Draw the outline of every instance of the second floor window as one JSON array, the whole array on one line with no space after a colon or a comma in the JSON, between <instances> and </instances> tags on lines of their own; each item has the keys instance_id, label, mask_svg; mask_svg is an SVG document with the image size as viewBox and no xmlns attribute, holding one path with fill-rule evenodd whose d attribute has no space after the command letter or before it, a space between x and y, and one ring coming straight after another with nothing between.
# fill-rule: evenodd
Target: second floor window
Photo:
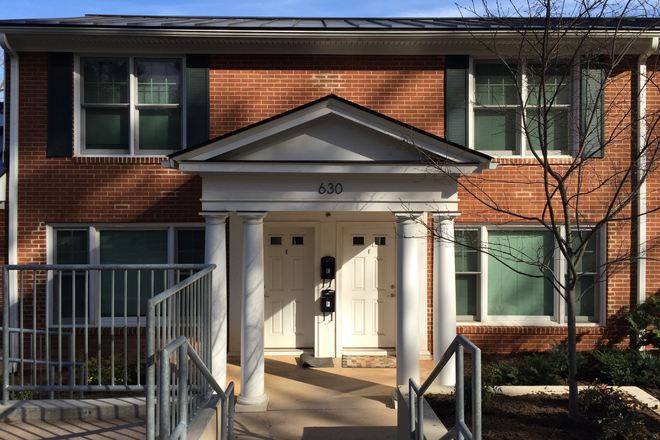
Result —
<instances>
[{"instance_id":1,"label":"second floor window","mask_svg":"<svg viewBox=\"0 0 660 440\"><path fill-rule=\"evenodd\" d=\"M571 77L570 70L566 65L543 69L535 64L509 65L493 61L475 61L473 72L473 84L474 90L473 105L474 149L505 154L520 155L531 154L531 150L545 146L548 152L569 153L571 148L569 123L571 111Z\"/></svg>"},{"instance_id":2,"label":"second floor window","mask_svg":"<svg viewBox=\"0 0 660 440\"><path fill-rule=\"evenodd\" d=\"M178 59L146 59L132 58L81 58L81 94L82 152L88 154L164 155L181 149L183 132L182 107L182 61Z\"/></svg>"}]
</instances>

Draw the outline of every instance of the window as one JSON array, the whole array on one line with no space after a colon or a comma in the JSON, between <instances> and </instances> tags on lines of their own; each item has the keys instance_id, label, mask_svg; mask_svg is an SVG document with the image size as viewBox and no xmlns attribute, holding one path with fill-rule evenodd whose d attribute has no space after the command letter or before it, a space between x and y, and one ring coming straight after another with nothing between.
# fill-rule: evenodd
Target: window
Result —
<instances>
[{"instance_id":1,"label":"window","mask_svg":"<svg viewBox=\"0 0 660 440\"><path fill-rule=\"evenodd\" d=\"M81 58L81 96L82 152L88 154L163 155L181 149L183 141L182 94L182 59L156 59L125 57L123 58Z\"/></svg>"},{"instance_id":2,"label":"window","mask_svg":"<svg viewBox=\"0 0 660 440\"><path fill-rule=\"evenodd\" d=\"M62 228L54 228L53 235L54 248L53 255L55 264L91 264L95 262L103 264L203 264L205 257L205 231L200 228L179 228L175 227L139 229L87 227L81 228ZM170 281L165 271L159 270L147 273L130 270L126 271L103 271L97 276L87 275L83 272L64 272L53 277L53 322L58 323L75 315L78 320L87 316L93 321L97 318L123 317L124 308L131 317L145 316L147 299L163 291ZM128 286L124 293L124 285Z\"/></svg>"},{"instance_id":3,"label":"window","mask_svg":"<svg viewBox=\"0 0 660 440\"><path fill-rule=\"evenodd\" d=\"M601 289L599 273L599 266L601 266L599 255L599 244L596 237L591 239L588 243L582 258L577 268L580 277L576 286L576 314L579 321L587 321L598 322L600 314L600 308L599 293ZM573 234L574 246L577 247L579 238L577 234Z\"/></svg>"},{"instance_id":4,"label":"window","mask_svg":"<svg viewBox=\"0 0 660 440\"><path fill-rule=\"evenodd\" d=\"M492 61L474 61L473 82L474 92L472 108L474 135L474 148L481 151L523 155L531 149L538 148L542 144L547 146L549 152L568 153L570 148L570 134L569 125L571 110L571 75L568 65L544 70L535 64L509 65Z\"/></svg>"},{"instance_id":5,"label":"window","mask_svg":"<svg viewBox=\"0 0 660 440\"><path fill-rule=\"evenodd\" d=\"M456 313L460 321L517 322L534 323L565 322L565 307L558 307L565 302L545 276L563 269L563 265L551 234L542 229L497 229L485 227L467 229L456 229L455 236L456 297ZM597 269L603 262L599 234L590 240L579 269L582 276L576 289L578 321L600 321L600 305L603 301L601 293L601 278Z\"/></svg>"}]
</instances>

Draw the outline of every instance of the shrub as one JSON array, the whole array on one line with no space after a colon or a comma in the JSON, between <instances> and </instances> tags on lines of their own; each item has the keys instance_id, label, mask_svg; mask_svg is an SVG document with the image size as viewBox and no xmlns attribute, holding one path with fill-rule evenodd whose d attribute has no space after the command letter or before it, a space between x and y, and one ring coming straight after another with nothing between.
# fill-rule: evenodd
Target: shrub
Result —
<instances>
[{"instance_id":1,"label":"shrub","mask_svg":"<svg viewBox=\"0 0 660 440\"><path fill-rule=\"evenodd\" d=\"M652 345L655 347L660 347L660 295L651 295L645 302L635 305L631 310L627 305L621 309L620 314L627 322L631 336L631 340L636 347Z\"/></svg>"},{"instance_id":2,"label":"shrub","mask_svg":"<svg viewBox=\"0 0 660 440\"><path fill-rule=\"evenodd\" d=\"M629 439L642 440L658 440L657 436L650 432L638 416L641 406L633 399L621 390L610 387L598 385L579 392L579 400L583 411L594 411L599 413L598 420L601 430L598 435L598 440L625 440Z\"/></svg>"},{"instance_id":3,"label":"shrub","mask_svg":"<svg viewBox=\"0 0 660 440\"><path fill-rule=\"evenodd\" d=\"M101 380L101 385L110 385L114 375L114 385L133 385L137 384L137 361L130 363L127 368L127 383L124 384L124 365L120 355L115 358L114 369L110 358L102 358L100 370ZM88 365L88 370L87 375L89 384L98 384L99 376L99 363L97 357L89 358ZM141 363L141 381L145 383L145 364L143 360Z\"/></svg>"},{"instance_id":4,"label":"shrub","mask_svg":"<svg viewBox=\"0 0 660 440\"><path fill-rule=\"evenodd\" d=\"M593 351L593 356L599 363L599 370L606 382L615 385L635 385L639 386L656 385L660 382L660 357L653 352L633 350L624 350L613 348L607 348Z\"/></svg>"}]
</instances>

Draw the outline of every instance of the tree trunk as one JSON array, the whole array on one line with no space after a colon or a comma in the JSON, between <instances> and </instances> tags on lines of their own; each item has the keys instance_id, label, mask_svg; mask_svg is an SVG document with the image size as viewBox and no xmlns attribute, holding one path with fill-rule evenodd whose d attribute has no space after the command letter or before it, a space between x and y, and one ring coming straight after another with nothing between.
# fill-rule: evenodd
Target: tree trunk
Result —
<instances>
[{"instance_id":1,"label":"tree trunk","mask_svg":"<svg viewBox=\"0 0 660 440\"><path fill-rule=\"evenodd\" d=\"M577 371L577 352L576 329L576 321L575 310L576 306L575 287L573 286L569 291L567 300L568 338L568 372L569 394L569 419L575 421L578 416L578 394Z\"/></svg>"}]
</instances>

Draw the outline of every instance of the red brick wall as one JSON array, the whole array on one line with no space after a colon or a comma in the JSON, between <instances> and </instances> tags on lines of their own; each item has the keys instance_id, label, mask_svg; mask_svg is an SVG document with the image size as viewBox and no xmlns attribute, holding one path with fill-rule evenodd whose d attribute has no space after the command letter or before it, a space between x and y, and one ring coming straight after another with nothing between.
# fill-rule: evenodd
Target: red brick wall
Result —
<instances>
[{"instance_id":1,"label":"red brick wall","mask_svg":"<svg viewBox=\"0 0 660 440\"><path fill-rule=\"evenodd\" d=\"M589 160L584 167L586 179L583 183L582 192L595 191L581 196L579 209L582 223L595 223L602 219L609 203L613 199L616 189L615 181L603 184L606 177L612 176L612 169L626 170L631 164L631 156L636 144L632 133L633 121L630 110L636 105L636 84L633 80L634 64L629 64L616 70L608 82L605 95L606 109L606 136L611 136L610 143L606 148L605 158ZM606 309L607 323L606 328L578 327L578 348L582 351L599 345L614 344L625 341L626 335L617 313L623 306L633 304L636 293L634 263L629 256L634 255L636 239L629 218L637 205L631 204L621 214L622 221L610 223L607 227L608 261L624 260L608 268L607 299ZM535 159L498 159L501 164L498 169L472 177L475 187L494 198L495 202L505 209L530 217L541 216L545 198L542 182L543 174L541 169L534 165ZM461 325L458 329L486 352L499 352L512 350L544 350L550 347L553 341L566 342L566 329L561 327L526 327ZM493 222L506 223L526 223L518 218L488 210L464 189L459 189L461 216L457 218L457 224ZM560 222L563 218L562 203L555 203L555 214ZM559 159L552 161L553 166L560 169L568 160ZM649 226L650 237L659 235L657 226ZM632 186L632 180L622 189L625 195ZM649 272L658 268L654 263L649 262ZM529 221L530 226L539 224L533 221ZM651 101L657 107L657 98ZM572 189L577 185L573 180Z\"/></svg>"},{"instance_id":2,"label":"red brick wall","mask_svg":"<svg viewBox=\"0 0 660 440\"><path fill-rule=\"evenodd\" d=\"M157 158L46 158L47 100L47 55L40 53L21 53L20 58L20 89L21 103L19 111L20 128L19 177L18 191L19 197L18 225L19 233L19 264L46 263L46 224L58 222L74 223L81 222L165 222L204 222L197 214L200 210L201 179L172 170L164 169Z\"/></svg>"},{"instance_id":3,"label":"red brick wall","mask_svg":"<svg viewBox=\"0 0 660 440\"><path fill-rule=\"evenodd\" d=\"M47 55L37 53L22 53L21 70L19 217L19 263L46 263L45 225L50 222L199 222L201 179L163 168L158 159L138 158L46 158L47 90ZM444 56L347 56L213 55L211 62L211 137L215 137L292 109L331 93L438 135L444 135ZM530 178L539 178L539 173L532 170L529 160L505 159L498 170L484 173L480 184L504 203L515 199L516 208L527 214L538 213L537 200L543 192L526 184ZM490 350L500 350L503 339L509 340L518 349L546 348L553 340L565 338L563 328L462 326L459 330L473 337ZM616 312L635 297L634 271L627 262L608 275L607 329L585 328L580 347L621 339L612 331ZM612 129L617 120L624 119L634 100L634 85L630 69L621 69L613 76L605 101L616 105L608 115L608 128ZM606 175L612 166L629 163L634 140L629 130L624 130L613 147L608 147L606 159L591 161L590 175ZM505 216L485 212L465 191L460 191L461 215L456 222L512 221ZM609 227L608 253L611 258L633 249L632 231L628 223ZM597 219L608 197L592 196L582 200L589 207L584 211L587 221ZM655 263L650 261L647 272L649 292L658 292L660 276ZM658 178L649 181L649 207L660 205ZM660 103L660 93L656 87L649 91L649 108L656 112ZM432 287L429 282L429 350L432 346ZM649 236L658 236L658 215L649 215ZM429 245L428 274L432 278L431 244ZM660 257L655 247L650 254Z\"/></svg>"},{"instance_id":4,"label":"red brick wall","mask_svg":"<svg viewBox=\"0 0 660 440\"><path fill-rule=\"evenodd\" d=\"M252 124L328 95L333 94L422 129L441 135L444 131L444 90L443 86L444 70L444 56L333 56L224 55L211 57L211 138L247 125Z\"/></svg>"}]
</instances>

